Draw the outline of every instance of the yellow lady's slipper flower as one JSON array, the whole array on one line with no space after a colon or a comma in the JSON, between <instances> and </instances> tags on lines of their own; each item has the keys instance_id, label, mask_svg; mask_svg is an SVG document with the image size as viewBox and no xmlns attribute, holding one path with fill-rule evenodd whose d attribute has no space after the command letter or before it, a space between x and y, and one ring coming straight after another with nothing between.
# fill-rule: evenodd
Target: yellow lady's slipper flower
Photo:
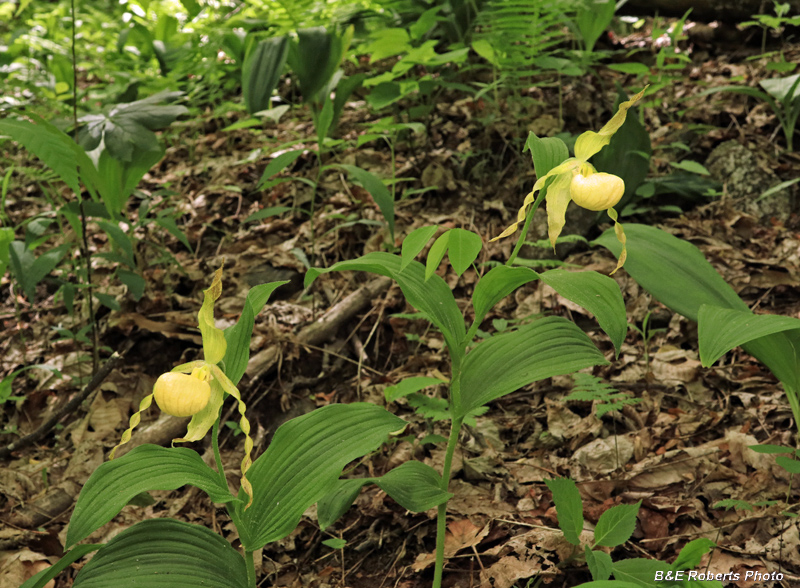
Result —
<instances>
[{"instance_id":1,"label":"yellow lady's slipper flower","mask_svg":"<svg viewBox=\"0 0 800 588\"><path fill-rule=\"evenodd\" d=\"M556 241L564 226L567 207L571 199L580 206L595 211L607 210L609 215L615 221L615 232L623 247L615 272L623 265L626 257L625 236L622 227L617 221L617 214L613 208L620 200L625 190L624 181L617 176L605 173L598 173L588 160L609 143L613 135L624 123L628 110L642 98L647 87L629 100L621 103L616 114L612 118L599 132L589 131L583 133L576 140L574 150L576 156L566 160L552 169L545 175L537 179L532 190L525 198L522 206L518 212L517 220L492 241L509 236L517 230L519 223L524 222L527 214L528 207L534 203L535 193L543 188L548 180L553 178L546 195L548 222L548 233L551 244L555 249Z\"/></svg>"},{"instance_id":2,"label":"yellow lady's slipper flower","mask_svg":"<svg viewBox=\"0 0 800 588\"><path fill-rule=\"evenodd\" d=\"M211 395L211 388L205 378L207 371L203 368L196 368L191 375L173 372L162 374L155 383L153 390L154 399L162 412L177 417L184 417L193 416L202 410L209 402Z\"/></svg>"},{"instance_id":3,"label":"yellow lady's slipper flower","mask_svg":"<svg viewBox=\"0 0 800 588\"><path fill-rule=\"evenodd\" d=\"M216 271L211 285L204 293L204 301L198 315L203 342L205 360L194 361L175 367L171 372L161 375L155 383L153 392L140 402L139 409L130 419L129 428L124 432L118 445L114 447L109 457L113 459L117 449L130 441L133 429L139 424L142 412L150 407L154 398L161 411L176 417L191 417L185 438L174 439L173 443L201 440L213 426L219 416L225 393L237 400L240 417L240 427L245 436L245 454L241 464L242 477L241 481L242 487L249 498L248 507L252 504L253 496L252 487L245 474L252 464L251 454L254 442L250 436L250 424L245 415L246 406L236 386L216 364L224 358L227 346L223 332L215 326L213 314L214 303L222 293L222 267Z\"/></svg>"}]
</instances>

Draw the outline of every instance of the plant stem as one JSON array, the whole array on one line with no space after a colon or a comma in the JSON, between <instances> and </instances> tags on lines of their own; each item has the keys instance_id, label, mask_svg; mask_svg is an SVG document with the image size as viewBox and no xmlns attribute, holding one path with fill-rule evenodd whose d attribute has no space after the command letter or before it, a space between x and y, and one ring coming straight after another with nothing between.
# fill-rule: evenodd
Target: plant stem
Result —
<instances>
[{"instance_id":1,"label":"plant stem","mask_svg":"<svg viewBox=\"0 0 800 588\"><path fill-rule=\"evenodd\" d=\"M254 551L245 551L245 557L247 576L247 583L248 587L253 588L257 588L256 579L254 557Z\"/></svg>"},{"instance_id":2,"label":"plant stem","mask_svg":"<svg viewBox=\"0 0 800 588\"><path fill-rule=\"evenodd\" d=\"M546 185L540 192L538 197L534 201L529 210L526 216L526 220L515 247L506 264L506 266L511 267L516 259L519 252L524 242L534 215L544 197L546 190Z\"/></svg>"},{"instance_id":3,"label":"plant stem","mask_svg":"<svg viewBox=\"0 0 800 588\"><path fill-rule=\"evenodd\" d=\"M444 560L445 535L446 531L446 518L447 502L438 506L437 514L436 560L435 565L434 578L432 588L441 588ZM464 419L461 417L451 421L451 430L447 446L443 468L442 477L442 489L447 491L449 487L450 475L452 465L452 461L459 437L460 429Z\"/></svg>"},{"instance_id":4,"label":"plant stem","mask_svg":"<svg viewBox=\"0 0 800 588\"><path fill-rule=\"evenodd\" d=\"M219 437L220 415L218 415L212 427L212 447L219 477L224 486L227 487L227 481L222 464L218 438Z\"/></svg>"}]
</instances>

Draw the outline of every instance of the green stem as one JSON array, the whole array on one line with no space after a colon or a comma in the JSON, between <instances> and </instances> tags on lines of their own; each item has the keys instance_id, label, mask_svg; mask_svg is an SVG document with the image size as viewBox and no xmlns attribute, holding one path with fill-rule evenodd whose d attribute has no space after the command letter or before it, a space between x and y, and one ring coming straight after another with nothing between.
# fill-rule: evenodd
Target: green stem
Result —
<instances>
[{"instance_id":1,"label":"green stem","mask_svg":"<svg viewBox=\"0 0 800 588\"><path fill-rule=\"evenodd\" d=\"M254 551L245 551L245 557L247 576L247 584L249 588L257 588L256 579L254 557Z\"/></svg>"},{"instance_id":2,"label":"green stem","mask_svg":"<svg viewBox=\"0 0 800 588\"><path fill-rule=\"evenodd\" d=\"M444 562L444 556L446 525L446 517L447 503L439 505L437 512L437 522L436 555L434 577L432 588L441 588ZM442 489L447 491L449 487L450 475L454 453L456 448L462 423L464 419L461 417L452 421L450 434L446 451L442 475Z\"/></svg>"},{"instance_id":3,"label":"green stem","mask_svg":"<svg viewBox=\"0 0 800 588\"><path fill-rule=\"evenodd\" d=\"M534 215L544 197L546 191L546 187L540 191L539 195L531 206L527 214L525 223L513 251L506 264L506 266L511 267L516 259L519 252L524 242Z\"/></svg>"},{"instance_id":4,"label":"green stem","mask_svg":"<svg viewBox=\"0 0 800 588\"><path fill-rule=\"evenodd\" d=\"M225 476L224 469L222 464L219 446L219 437L220 415L218 415L212 427L212 446L218 474L224 487L228 488L227 480Z\"/></svg>"}]
</instances>

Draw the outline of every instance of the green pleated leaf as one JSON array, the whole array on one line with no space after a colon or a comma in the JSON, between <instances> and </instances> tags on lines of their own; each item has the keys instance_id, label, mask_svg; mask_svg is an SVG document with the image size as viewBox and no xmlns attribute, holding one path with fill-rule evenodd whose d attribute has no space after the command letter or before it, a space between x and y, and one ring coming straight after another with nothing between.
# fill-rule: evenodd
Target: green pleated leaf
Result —
<instances>
[{"instance_id":1,"label":"green pleated leaf","mask_svg":"<svg viewBox=\"0 0 800 588\"><path fill-rule=\"evenodd\" d=\"M377 485L406 510L413 512L423 512L444 503L453 495L441 489L441 477L434 469L421 462L412 460L404 463L381 477L343 480L339 480L332 490L319 501L317 511L320 527L324 530L342 516L354 502L363 486L373 483Z\"/></svg>"},{"instance_id":2,"label":"green pleated leaf","mask_svg":"<svg viewBox=\"0 0 800 588\"><path fill-rule=\"evenodd\" d=\"M347 405L330 405L289 421L278 429L266 452L255 461L247 474L255 493L252 505L242 513L242 505L235 506L242 523L238 529L245 549L254 550L293 532L304 511L318 501L330 491L348 463L369 453L385 442L389 434L402 430L406 423L381 407L366 403L355 403Z\"/></svg>"},{"instance_id":3,"label":"green pleated leaf","mask_svg":"<svg viewBox=\"0 0 800 588\"><path fill-rule=\"evenodd\" d=\"M498 266L493 268L483 276L475 287L472 298L473 306L475 310L475 324L479 325L492 307L521 286L538 278L539 274L528 268L518 267Z\"/></svg>"},{"instance_id":4,"label":"green pleated leaf","mask_svg":"<svg viewBox=\"0 0 800 588\"><path fill-rule=\"evenodd\" d=\"M249 290L242 313L236 324L226 329L224 333L227 343L226 352L224 357L225 373L234 384L238 384L245 372L250 355L250 342L252 335L255 318L263 308L273 291L289 281L281 281L257 285Z\"/></svg>"},{"instance_id":5,"label":"green pleated leaf","mask_svg":"<svg viewBox=\"0 0 800 588\"><path fill-rule=\"evenodd\" d=\"M639 224L626 223L624 228L627 239L628 256L624 268L635 280L659 301L676 312L696 322L701 305L705 304L746 311L748 307L716 271L695 246L658 228ZM617 240L613 230L607 230L594 242L608 249L618 257L622 246Z\"/></svg>"},{"instance_id":6,"label":"green pleated leaf","mask_svg":"<svg viewBox=\"0 0 800 588\"><path fill-rule=\"evenodd\" d=\"M133 449L122 457L103 463L92 474L82 489L71 517L66 539L66 548L74 545L111 520L134 497L143 492L154 490L173 490L188 484L195 486L206 492L214 503L224 503L236 500L230 493L227 486L223 486L217 473L207 466L196 452L185 448L165 448L148 443Z\"/></svg>"},{"instance_id":7,"label":"green pleated leaf","mask_svg":"<svg viewBox=\"0 0 800 588\"><path fill-rule=\"evenodd\" d=\"M627 318L625 304L619 287L615 280L611 278L592 271L571 272L560 269L555 269L540 274L541 280L550 286L561 295L592 313L613 343L618 357L623 342L627 333Z\"/></svg>"},{"instance_id":8,"label":"green pleated leaf","mask_svg":"<svg viewBox=\"0 0 800 588\"><path fill-rule=\"evenodd\" d=\"M102 548L105 544L87 544L77 546L73 549L67 552L53 565L43 570L23 583L20 588L43 588L52 580L56 578L59 574L73 563L77 561L87 554Z\"/></svg>"},{"instance_id":9,"label":"green pleated leaf","mask_svg":"<svg viewBox=\"0 0 800 588\"><path fill-rule=\"evenodd\" d=\"M324 27L314 27L297 30L297 38L290 43L288 57L289 64L298 80L303 97L305 101L311 101L316 95L329 81L338 67L352 36L352 29L349 29L340 35L337 31L329 31Z\"/></svg>"},{"instance_id":10,"label":"green pleated leaf","mask_svg":"<svg viewBox=\"0 0 800 588\"><path fill-rule=\"evenodd\" d=\"M64 181L75 194L80 194L79 173L79 166L85 162L76 151L77 146L69 136L52 126L43 122L34 124L26 120L8 118L0 121L0 135L6 135L19 143L51 169Z\"/></svg>"},{"instance_id":11,"label":"green pleated leaf","mask_svg":"<svg viewBox=\"0 0 800 588\"><path fill-rule=\"evenodd\" d=\"M473 263L482 249L482 242L481 237L474 232L458 228L449 231L450 237L448 247L448 256L451 264L457 275L461 276Z\"/></svg>"},{"instance_id":12,"label":"green pleated leaf","mask_svg":"<svg viewBox=\"0 0 800 588\"><path fill-rule=\"evenodd\" d=\"M422 250L439 228L435 226L424 226L416 229L406 236L402 243L401 258L402 256L401 270L405 268Z\"/></svg>"},{"instance_id":13,"label":"green pleated leaf","mask_svg":"<svg viewBox=\"0 0 800 588\"><path fill-rule=\"evenodd\" d=\"M416 377L407 378L395 385L387 387L384 391L384 396L387 402L393 402L398 399L417 392L427 387L448 383L437 378L420 376Z\"/></svg>"},{"instance_id":14,"label":"green pleated leaf","mask_svg":"<svg viewBox=\"0 0 800 588\"><path fill-rule=\"evenodd\" d=\"M800 320L796 318L773 315L756 315L751 311L744 311L732 310L708 305L704 305L700 308L698 320L698 334L700 357L703 367L709 367L723 355L732 349L759 338L785 331L795 331L800 330Z\"/></svg>"},{"instance_id":15,"label":"green pleated leaf","mask_svg":"<svg viewBox=\"0 0 800 588\"><path fill-rule=\"evenodd\" d=\"M394 216L394 200L392 195L379 177L372 173L353 165L338 165L338 167L347 171L353 178L357 182L366 190L370 193L385 219L389 228L392 241L394 238L395 219Z\"/></svg>"},{"instance_id":16,"label":"green pleated leaf","mask_svg":"<svg viewBox=\"0 0 800 588\"><path fill-rule=\"evenodd\" d=\"M540 138L530 131L523 150L530 150L536 174L539 178L543 177L552 169L566 160L569 156L569 150L563 140L554 137L550 138Z\"/></svg>"},{"instance_id":17,"label":"green pleated leaf","mask_svg":"<svg viewBox=\"0 0 800 588\"><path fill-rule=\"evenodd\" d=\"M497 335L479 344L467 355L462 368L460 406L455 407L453 418L463 417L473 410L529 384L545 378L572 373L584 368L608 363L586 334L571 322L559 317L548 317L522 327L516 331Z\"/></svg>"},{"instance_id":18,"label":"green pleated leaf","mask_svg":"<svg viewBox=\"0 0 800 588\"><path fill-rule=\"evenodd\" d=\"M693 321L697 321L701 306L706 305L744 312L750 312L748 307L714 269L695 246L655 227L635 224L625 224L628 253L625 269L637 282L663 304ZM767 366L777 378L794 391L800 391L800 331L793 330L770 334L743 344L743 348ZM609 230L594 242L607 248L618 256L621 248L613 231Z\"/></svg>"},{"instance_id":19,"label":"green pleated leaf","mask_svg":"<svg viewBox=\"0 0 800 588\"><path fill-rule=\"evenodd\" d=\"M637 516L641 501L630 505L623 504L612 507L603 513L600 517L594 531L595 539L595 543L600 546L613 547L620 545L629 539L633 533L636 524Z\"/></svg>"},{"instance_id":20,"label":"green pleated leaf","mask_svg":"<svg viewBox=\"0 0 800 588\"><path fill-rule=\"evenodd\" d=\"M270 108L272 93L278 82L288 55L289 41L288 37L282 36L259 40L247 55L242 70L242 84L244 100L248 113L252 114Z\"/></svg>"},{"instance_id":21,"label":"green pleated leaf","mask_svg":"<svg viewBox=\"0 0 800 588\"><path fill-rule=\"evenodd\" d=\"M426 282L424 265L413 260L401 271L402 260L399 256L382 252L373 252L355 260L339 262L326 269L311 268L307 273L305 279L305 287L309 286L319 274L334 271L366 271L389 277L396 281L405 295L407 302L419 311L442 332L449 347L457 352L461 349L466 332L462 315L449 287L439 276L434 275Z\"/></svg>"},{"instance_id":22,"label":"green pleated leaf","mask_svg":"<svg viewBox=\"0 0 800 588\"><path fill-rule=\"evenodd\" d=\"M583 529L584 520L580 493L574 481L567 478L557 478L544 481L551 492L557 515L559 527L563 533L566 540L573 545L580 546L580 535Z\"/></svg>"},{"instance_id":23,"label":"green pleated leaf","mask_svg":"<svg viewBox=\"0 0 800 588\"><path fill-rule=\"evenodd\" d=\"M149 588L248 588L246 567L243 557L223 538L207 528L169 519L152 519L138 523L116 536L91 559L79 572L74 583L74 588L119 588L123 586L145 586Z\"/></svg>"}]
</instances>

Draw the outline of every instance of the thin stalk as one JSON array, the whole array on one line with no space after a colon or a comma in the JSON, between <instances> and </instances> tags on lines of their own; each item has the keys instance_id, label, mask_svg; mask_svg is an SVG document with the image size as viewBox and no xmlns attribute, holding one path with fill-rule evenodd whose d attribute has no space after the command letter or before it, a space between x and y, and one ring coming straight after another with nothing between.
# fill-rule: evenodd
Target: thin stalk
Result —
<instances>
[{"instance_id":1,"label":"thin stalk","mask_svg":"<svg viewBox=\"0 0 800 588\"><path fill-rule=\"evenodd\" d=\"M212 445L217 471L221 481L226 488L227 486L227 480L225 476L223 465L221 460L221 456L219 446L219 437L220 417L219 414L212 427Z\"/></svg>"},{"instance_id":2,"label":"thin stalk","mask_svg":"<svg viewBox=\"0 0 800 588\"><path fill-rule=\"evenodd\" d=\"M438 506L437 514L436 560L435 565L434 578L432 588L441 588L444 562L444 556L446 525L446 517L447 503ZM450 475L454 453L456 448L462 423L464 419L462 417L451 421L451 430L446 451L442 475L442 489L447 491L449 487Z\"/></svg>"},{"instance_id":3,"label":"thin stalk","mask_svg":"<svg viewBox=\"0 0 800 588\"><path fill-rule=\"evenodd\" d=\"M544 197L546 187L540 191L539 195L535 200L527 214L525 223L512 253L507 261L506 266L511 267L516 259L519 252L524 242L534 215Z\"/></svg>"}]
</instances>

